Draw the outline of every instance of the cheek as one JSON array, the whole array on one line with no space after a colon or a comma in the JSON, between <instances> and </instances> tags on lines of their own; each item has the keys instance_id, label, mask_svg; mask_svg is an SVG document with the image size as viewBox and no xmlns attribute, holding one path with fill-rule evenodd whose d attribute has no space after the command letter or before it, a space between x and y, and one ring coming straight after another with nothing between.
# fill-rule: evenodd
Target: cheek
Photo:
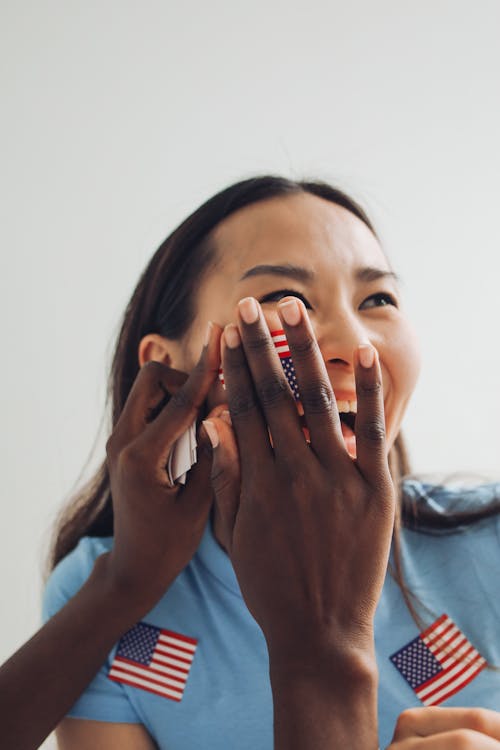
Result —
<instances>
[{"instance_id":1,"label":"cheek","mask_svg":"<svg viewBox=\"0 0 500 750\"><path fill-rule=\"evenodd\" d=\"M390 348L386 361L391 377L392 385L397 396L405 400L408 400L414 389L419 376L421 364L420 346L415 331L410 325L406 323L391 337Z\"/></svg>"}]
</instances>

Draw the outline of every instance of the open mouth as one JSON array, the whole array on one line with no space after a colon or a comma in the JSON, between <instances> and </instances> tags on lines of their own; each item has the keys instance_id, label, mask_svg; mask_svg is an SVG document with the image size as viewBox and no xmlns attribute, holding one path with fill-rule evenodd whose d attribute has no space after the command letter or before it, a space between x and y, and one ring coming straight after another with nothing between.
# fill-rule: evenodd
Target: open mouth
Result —
<instances>
[{"instance_id":1,"label":"open mouth","mask_svg":"<svg viewBox=\"0 0 500 750\"><path fill-rule=\"evenodd\" d=\"M356 413L354 412L339 412L340 419L342 424L344 424L354 433L355 429Z\"/></svg>"},{"instance_id":2,"label":"open mouth","mask_svg":"<svg viewBox=\"0 0 500 750\"><path fill-rule=\"evenodd\" d=\"M357 455L356 450L355 423L356 419L356 412L339 412L342 433L347 451L351 458L356 458Z\"/></svg>"},{"instance_id":3,"label":"open mouth","mask_svg":"<svg viewBox=\"0 0 500 750\"><path fill-rule=\"evenodd\" d=\"M356 411L339 411L342 433L346 449L351 458L356 458L356 442L355 433ZM296 401L301 427L307 442L310 443L310 435L304 415L304 410L300 401ZM344 408L344 404L338 404L339 408Z\"/></svg>"}]
</instances>

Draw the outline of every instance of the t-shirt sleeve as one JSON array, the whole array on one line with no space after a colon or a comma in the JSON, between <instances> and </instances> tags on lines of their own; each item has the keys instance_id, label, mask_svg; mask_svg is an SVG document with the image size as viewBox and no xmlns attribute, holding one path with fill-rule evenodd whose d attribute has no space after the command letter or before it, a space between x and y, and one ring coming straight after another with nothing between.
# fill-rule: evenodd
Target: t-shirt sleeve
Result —
<instances>
[{"instance_id":1,"label":"t-shirt sleeve","mask_svg":"<svg viewBox=\"0 0 500 750\"><path fill-rule=\"evenodd\" d=\"M102 539L83 538L75 549L58 564L48 580L44 591L42 605L42 616L44 623L64 606L68 600L76 594L90 575L96 558L111 547ZM117 723L142 723L135 710L130 702L122 685L113 681L108 678L109 669L116 650L116 643L94 678L67 714L70 717Z\"/></svg>"}]
</instances>

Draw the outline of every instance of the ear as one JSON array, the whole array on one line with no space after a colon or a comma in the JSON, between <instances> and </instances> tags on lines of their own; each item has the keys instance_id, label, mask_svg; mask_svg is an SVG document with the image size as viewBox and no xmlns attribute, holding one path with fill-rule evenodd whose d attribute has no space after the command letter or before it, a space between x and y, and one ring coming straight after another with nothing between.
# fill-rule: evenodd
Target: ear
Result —
<instances>
[{"instance_id":1,"label":"ear","mask_svg":"<svg viewBox=\"0 0 500 750\"><path fill-rule=\"evenodd\" d=\"M178 358L178 344L157 334L148 334L142 338L139 345L138 354L139 366L142 367L147 361L158 361L168 366L173 367Z\"/></svg>"}]
</instances>

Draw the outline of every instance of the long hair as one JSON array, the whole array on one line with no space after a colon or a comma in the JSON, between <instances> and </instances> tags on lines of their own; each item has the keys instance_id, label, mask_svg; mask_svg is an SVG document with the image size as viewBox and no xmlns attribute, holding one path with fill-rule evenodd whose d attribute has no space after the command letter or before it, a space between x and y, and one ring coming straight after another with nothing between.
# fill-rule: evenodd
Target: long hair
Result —
<instances>
[{"instance_id":1,"label":"long hair","mask_svg":"<svg viewBox=\"0 0 500 750\"><path fill-rule=\"evenodd\" d=\"M304 193L315 195L342 207L354 214L376 235L375 229L362 207L343 191L323 182L290 180L277 176L261 176L239 182L216 194L197 209L160 245L144 271L125 311L112 362L108 383L108 401L111 405L111 431L117 422L139 370L138 353L140 340L147 334L156 333L174 340L183 338L195 318L197 291L215 257L215 249L210 236L213 229L227 217L246 206L272 198ZM56 525L49 563L51 569L73 549L83 536L109 536L113 534L113 514L108 467L104 460L96 473L75 495L63 510ZM433 514L427 510L420 516L417 504L404 496L402 479L411 472L403 437L400 433L389 453L389 465L392 477L400 495L394 531L394 547L395 559L392 572L399 585L415 621L419 622L415 606L416 598L405 586L399 544L399 532L401 524L424 531L456 528L465 521L473 523L500 511L500 503L495 501L485 508L469 512L464 520L463 514Z\"/></svg>"}]
</instances>

